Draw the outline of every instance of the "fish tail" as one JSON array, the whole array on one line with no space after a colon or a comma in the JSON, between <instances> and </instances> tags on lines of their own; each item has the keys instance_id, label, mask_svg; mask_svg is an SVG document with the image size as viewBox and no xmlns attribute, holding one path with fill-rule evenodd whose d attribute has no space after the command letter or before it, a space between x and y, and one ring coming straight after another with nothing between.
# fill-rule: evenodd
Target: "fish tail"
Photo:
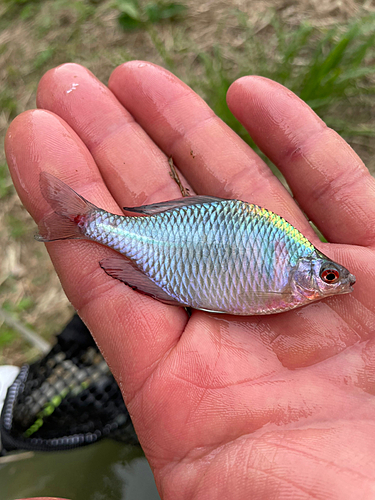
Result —
<instances>
[{"instance_id":1,"label":"fish tail","mask_svg":"<svg viewBox=\"0 0 375 500\"><path fill-rule=\"evenodd\" d=\"M45 242L66 239L80 239L85 238L83 231L85 223L98 209L95 205L86 200L63 182L54 176L46 172L41 172L39 181L41 192L44 197L54 211L54 213L48 215L41 220L38 225L39 234L35 235L36 240Z\"/></svg>"}]
</instances>

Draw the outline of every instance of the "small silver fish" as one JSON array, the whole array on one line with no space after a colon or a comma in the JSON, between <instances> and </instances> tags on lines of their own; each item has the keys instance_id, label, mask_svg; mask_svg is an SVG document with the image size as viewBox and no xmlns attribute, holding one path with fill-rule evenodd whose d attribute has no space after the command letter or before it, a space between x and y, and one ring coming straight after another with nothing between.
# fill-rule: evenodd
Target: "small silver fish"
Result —
<instances>
[{"instance_id":1,"label":"small silver fish","mask_svg":"<svg viewBox=\"0 0 375 500\"><path fill-rule=\"evenodd\" d=\"M331 260L314 247L301 233L281 217L261 207L236 200L228 200L206 196L197 196L137 207L124 207L124 211L138 214L131 216L119 216L100 209L82 197L60 180L44 171L40 177L41 192L55 212L40 221L37 239L45 242L63 239L84 238L103 244L119 252L122 256L108 258L99 263L106 273L135 289L168 304L187 306L206 311L243 315L271 314L289 310L329 296L351 292L356 279L347 269Z\"/></svg>"}]
</instances>

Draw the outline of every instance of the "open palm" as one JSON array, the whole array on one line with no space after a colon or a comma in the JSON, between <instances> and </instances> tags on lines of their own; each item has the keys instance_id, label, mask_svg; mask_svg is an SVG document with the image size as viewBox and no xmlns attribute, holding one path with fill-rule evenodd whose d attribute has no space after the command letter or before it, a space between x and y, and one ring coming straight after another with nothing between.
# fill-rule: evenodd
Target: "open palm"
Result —
<instances>
[{"instance_id":1,"label":"open palm","mask_svg":"<svg viewBox=\"0 0 375 500\"><path fill-rule=\"evenodd\" d=\"M95 243L84 241L59 241L46 245L68 296L90 329L118 381L163 499L374 499L375 486L375 181L350 147L291 92L272 81L258 77L246 77L233 84L228 94L228 105L266 155L280 168L289 183L299 207L263 162L193 91L164 69L148 63L136 61L119 66L111 76L108 89L81 65L68 64L47 72L39 85L37 110L25 112L12 123L6 139L7 159L19 196L37 222L51 209L39 192L39 171L49 171L98 206L121 214L120 207L145 204L180 197L179 188L170 178L167 157L171 155L191 192L248 201L266 207L287 219L328 256L348 268L358 278L352 294L328 299L297 310L272 316L238 317L194 311L189 319L184 309L163 304L138 293L106 275L98 262L114 252ZM301 208L332 243L321 244L313 232Z\"/></svg>"}]
</instances>

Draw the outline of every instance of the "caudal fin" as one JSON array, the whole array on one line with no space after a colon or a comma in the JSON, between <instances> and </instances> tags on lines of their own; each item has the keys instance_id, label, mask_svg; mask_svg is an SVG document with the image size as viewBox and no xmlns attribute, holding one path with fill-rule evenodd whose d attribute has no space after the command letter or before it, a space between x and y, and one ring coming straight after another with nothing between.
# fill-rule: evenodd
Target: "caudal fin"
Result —
<instances>
[{"instance_id":1,"label":"caudal fin","mask_svg":"<svg viewBox=\"0 0 375 500\"><path fill-rule=\"evenodd\" d=\"M43 196L55 212L48 215L41 220L38 225L39 233L34 237L39 241L51 241L63 239L71 239L86 238L82 231L86 220L97 210L96 206L86 200L62 181L47 172L40 173L40 188Z\"/></svg>"}]
</instances>

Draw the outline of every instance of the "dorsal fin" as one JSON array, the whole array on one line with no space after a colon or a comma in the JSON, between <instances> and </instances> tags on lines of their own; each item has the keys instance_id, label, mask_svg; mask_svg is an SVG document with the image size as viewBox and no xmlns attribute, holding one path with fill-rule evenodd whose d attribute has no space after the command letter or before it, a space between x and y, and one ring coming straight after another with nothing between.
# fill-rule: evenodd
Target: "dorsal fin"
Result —
<instances>
[{"instance_id":1,"label":"dorsal fin","mask_svg":"<svg viewBox=\"0 0 375 500\"><path fill-rule=\"evenodd\" d=\"M123 210L127 212L132 212L145 215L152 215L171 210L178 208L195 205L222 201L226 201L225 199L214 197L202 195L198 195L196 196L191 196L148 205L144 205L136 207L123 207Z\"/></svg>"}]
</instances>

